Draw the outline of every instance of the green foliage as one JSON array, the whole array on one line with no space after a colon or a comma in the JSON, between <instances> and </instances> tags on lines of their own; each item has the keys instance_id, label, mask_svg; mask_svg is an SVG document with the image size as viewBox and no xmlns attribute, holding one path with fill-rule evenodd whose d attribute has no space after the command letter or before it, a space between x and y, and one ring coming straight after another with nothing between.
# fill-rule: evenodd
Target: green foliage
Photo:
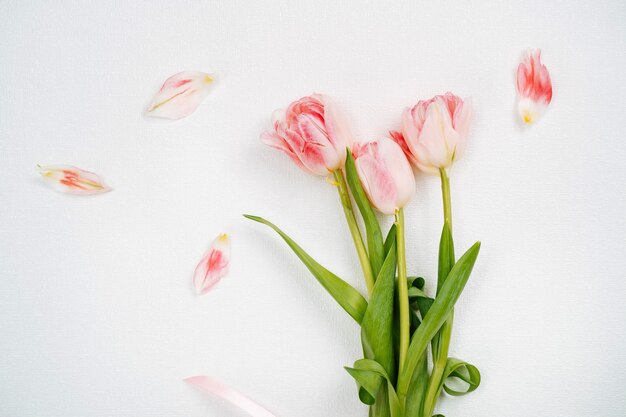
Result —
<instances>
[{"instance_id":1,"label":"green foliage","mask_svg":"<svg viewBox=\"0 0 626 417\"><path fill-rule=\"evenodd\" d=\"M406 396L412 376L422 355L424 355L426 348L432 339L446 320L453 308L468 280L480 249L480 242L477 242L461 257L451 270L441 288L439 293L430 307L422 322L413 335L408 351L407 360L404 369L400 370L398 382L398 392L402 395Z\"/></svg>"},{"instance_id":2,"label":"green foliage","mask_svg":"<svg viewBox=\"0 0 626 417\"><path fill-rule=\"evenodd\" d=\"M344 310L360 324L366 312L368 304L364 297L355 289L349 284L325 268L317 262L310 256L286 234L280 229L272 223L260 217L249 215L243 215L249 219L267 225L279 234L288 245L307 267L321 285L325 288Z\"/></svg>"},{"instance_id":3,"label":"green foliage","mask_svg":"<svg viewBox=\"0 0 626 417\"><path fill-rule=\"evenodd\" d=\"M396 258L395 244L393 244L379 273L362 323L362 339L366 358L373 359L382 365L388 375L393 379L395 375L395 362L392 331L393 319Z\"/></svg>"},{"instance_id":4,"label":"green foliage","mask_svg":"<svg viewBox=\"0 0 626 417\"><path fill-rule=\"evenodd\" d=\"M386 390L386 395L388 402L389 415L392 417L402 417L401 406L392 381L381 364L371 359L360 359L355 362L353 368L345 367L346 371L356 380L359 391L359 397L364 404L371 405L375 405L380 390Z\"/></svg>"},{"instance_id":5,"label":"green foliage","mask_svg":"<svg viewBox=\"0 0 626 417\"><path fill-rule=\"evenodd\" d=\"M366 231L369 258L373 273L375 277L378 275L386 256L386 251L383 252L383 243L381 230L377 218L363 189L357 173L354 161L350 150L348 148L345 167L347 182L363 219Z\"/></svg>"}]
</instances>

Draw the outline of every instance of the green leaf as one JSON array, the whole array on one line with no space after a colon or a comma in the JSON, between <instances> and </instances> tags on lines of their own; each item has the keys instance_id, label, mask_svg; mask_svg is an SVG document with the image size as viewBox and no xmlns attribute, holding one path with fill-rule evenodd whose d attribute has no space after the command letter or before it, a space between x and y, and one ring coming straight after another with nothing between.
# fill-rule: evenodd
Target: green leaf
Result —
<instances>
[{"instance_id":1,"label":"green leaf","mask_svg":"<svg viewBox=\"0 0 626 417\"><path fill-rule=\"evenodd\" d=\"M405 416L422 416L423 412L423 404L427 389L429 380L428 366L427 361L427 355L422 355L422 356L412 377L407 396L405 406Z\"/></svg>"},{"instance_id":2,"label":"green leaf","mask_svg":"<svg viewBox=\"0 0 626 417\"><path fill-rule=\"evenodd\" d=\"M449 357L447 361L443 381L444 379L443 389L450 395L455 396L459 396L467 394L477 389L481 381L481 376L478 368L473 365L458 359ZM456 385L451 385L455 379L468 387L464 390L460 390Z\"/></svg>"},{"instance_id":3,"label":"green leaf","mask_svg":"<svg viewBox=\"0 0 626 417\"><path fill-rule=\"evenodd\" d=\"M442 286L438 295L430 307L421 324L414 333L408 349L407 358L404 368L400 372L398 383L398 390L401 395L406 396L411 378L419 361L424 354L426 348L448 317L466 284L468 280L480 249L480 242L476 242L459 260L454 266Z\"/></svg>"},{"instance_id":4,"label":"green leaf","mask_svg":"<svg viewBox=\"0 0 626 417\"><path fill-rule=\"evenodd\" d=\"M272 223L260 217L249 215L243 215L249 219L267 225L279 234L288 245L307 267L318 281L330 294L348 314L361 324L368 305L364 297L355 289L349 284L322 266L310 256L286 234L280 229Z\"/></svg>"},{"instance_id":5,"label":"green leaf","mask_svg":"<svg viewBox=\"0 0 626 417\"><path fill-rule=\"evenodd\" d=\"M371 359L360 359L355 362L353 368L345 367L346 371L356 380L359 391L359 397L361 401L368 405L372 405L376 404L376 398L379 398L378 394L381 389L386 389L390 414L391 417L401 417L401 406L391 380L381 364ZM382 384L386 381L386 387Z\"/></svg>"},{"instance_id":6,"label":"green leaf","mask_svg":"<svg viewBox=\"0 0 626 417\"><path fill-rule=\"evenodd\" d=\"M390 417L389 402L388 397L387 390L383 389L379 389L377 394L376 401L370 408L368 415L370 417Z\"/></svg>"},{"instance_id":7,"label":"green leaf","mask_svg":"<svg viewBox=\"0 0 626 417\"><path fill-rule=\"evenodd\" d=\"M388 254L379 274L370 298L369 303L362 322L362 337L366 358L373 359L380 363L393 380L395 373L395 364L392 329L393 321L396 258L395 243Z\"/></svg>"},{"instance_id":8,"label":"green leaf","mask_svg":"<svg viewBox=\"0 0 626 417\"><path fill-rule=\"evenodd\" d=\"M437 293L439 293L440 289L454 265L455 261L454 247L450 224L446 221L444 224L440 241L438 261L438 272ZM442 330L433 338L432 343L433 360L437 361L442 353L440 352L441 342L445 332ZM447 330L448 337L450 333L452 324L450 317L448 325L443 327Z\"/></svg>"},{"instance_id":9,"label":"green leaf","mask_svg":"<svg viewBox=\"0 0 626 417\"><path fill-rule=\"evenodd\" d=\"M367 405L373 405L376 403L376 399L378 392L381 387L382 381L380 375L372 372L356 368L344 367L349 374L354 378L357 383L359 397L360 401Z\"/></svg>"},{"instance_id":10,"label":"green leaf","mask_svg":"<svg viewBox=\"0 0 626 417\"><path fill-rule=\"evenodd\" d=\"M428 297L424 290L425 282L424 278L420 277L408 277L407 279L408 295L411 309L410 320L410 331L412 335L420 324L420 320L415 312L419 311L422 318L427 313L428 309L434 300L432 298Z\"/></svg>"},{"instance_id":11,"label":"green leaf","mask_svg":"<svg viewBox=\"0 0 626 417\"><path fill-rule=\"evenodd\" d=\"M390 228L387 235L385 240L383 249L385 254L388 254L392 246L396 241L396 226L394 223Z\"/></svg>"},{"instance_id":12,"label":"green leaf","mask_svg":"<svg viewBox=\"0 0 626 417\"><path fill-rule=\"evenodd\" d=\"M368 248L368 253L374 276L377 276L382 266L385 256L383 249L383 244L382 235L379 223L361 184L350 149L347 149L347 155L345 167L347 182L364 221L366 231Z\"/></svg>"},{"instance_id":13,"label":"green leaf","mask_svg":"<svg viewBox=\"0 0 626 417\"><path fill-rule=\"evenodd\" d=\"M437 292L440 289L454 265L455 261L454 246L451 230L448 222L445 221L441 236L439 249L438 268L438 279Z\"/></svg>"}]
</instances>

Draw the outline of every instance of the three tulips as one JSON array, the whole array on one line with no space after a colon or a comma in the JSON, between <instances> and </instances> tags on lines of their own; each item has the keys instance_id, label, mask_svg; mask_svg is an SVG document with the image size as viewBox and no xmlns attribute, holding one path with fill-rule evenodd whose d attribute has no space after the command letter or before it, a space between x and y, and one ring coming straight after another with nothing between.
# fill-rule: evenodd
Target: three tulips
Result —
<instances>
[{"instance_id":1,"label":"three tulips","mask_svg":"<svg viewBox=\"0 0 626 417\"><path fill-rule=\"evenodd\" d=\"M285 153L296 165L307 173L328 178L330 183L336 186L360 262L368 292L368 301L347 283L320 265L273 223L256 216L245 216L265 224L277 231L331 295L362 326L362 341L365 357L346 370L357 380L360 400L371 406L370 417L431 417L442 388L451 393L445 379L458 377L469 385L464 393L473 391L480 383L480 374L474 365L448 357L454 305L469 276L479 249L479 242L456 262L452 241L450 188L447 170L465 151L473 111L471 100L447 93L417 103L403 111L399 131L390 131L387 137L364 143L354 141L332 102L325 96L316 94L302 98L292 103L284 110L276 110L272 117L272 130L261 134L264 143ZM440 249L440 263L436 298L429 298L424 291L424 279L406 276L404 208L416 194L415 168L428 174L439 175L442 183L444 228ZM383 243L380 225L371 207L386 215L395 215L395 222ZM361 233L352 201L357 203L365 228L365 234ZM433 346L432 365L429 373L425 351L429 343Z\"/></svg>"}]
</instances>

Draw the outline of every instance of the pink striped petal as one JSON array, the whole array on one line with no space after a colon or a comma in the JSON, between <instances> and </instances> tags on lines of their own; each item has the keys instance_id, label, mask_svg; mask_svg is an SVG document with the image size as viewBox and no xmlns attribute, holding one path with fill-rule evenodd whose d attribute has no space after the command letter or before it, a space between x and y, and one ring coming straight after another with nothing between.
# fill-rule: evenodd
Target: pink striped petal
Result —
<instances>
[{"instance_id":1,"label":"pink striped petal","mask_svg":"<svg viewBox=\"0 0 626 417\"><path fill-rule=\"evenodd\" d=\"M254 417L276 417L276 416L260 405L256 403L241 393L217 380L203 375L185 378L184 381L188 382L200 388L204 391L218 396L228 401Z\"/></svg>"},{"instance_id":2,"label":"pink striped petal","mask_svg":"<svg viewBox=\"0 0 626 417\"><path fill-rule=\"evenodd\" d=\"M45 166L37 165L38 170L47 184L54 189L64 193L78 195L91 195L104 193L110 191L112 188L105 184L101 178L97 174L69 165L55 165Z\"/></svg>"},{"instance_id":3,"label":"pink striped petal","mask_svg":"<svg viewBox=\"0 0 626 417\"><path fill-rule=\"evenodd\" d=\"M531 124L541 118L545 112L552 99L552 84L549 72L546 66L541 62L541 51L537 49L527 51L522 61L518 66L517 77L518 105L518 111L523 122L527 124Z\"/></svg>"},{"instance_id":4,"label":"pink striped petal","mask_svg":"<svg viewBox=\"0 0 626 417\"><path fill-rule=\"evenodd\" d=\"M230 261L231 252L230 247L230 240L226 234L220 234L213 242L210 247L196 267L193 278L193 286L198 294L206 294L227 274Z\"/></svg>"},{"instance_id":5,"label":"pink striped petal","mask_svg":"<svg viewBox=\"0 0 626 417\"><path fill-rule=\"evenodd\" d=\"M185 71L174 75L167 79L159 91L153 99L146 112L148 116L170 119L175 120L183 118L193 113L206 97L214 80L212 76L204 72L192 71Z\"/></svg>"}]
</instances>

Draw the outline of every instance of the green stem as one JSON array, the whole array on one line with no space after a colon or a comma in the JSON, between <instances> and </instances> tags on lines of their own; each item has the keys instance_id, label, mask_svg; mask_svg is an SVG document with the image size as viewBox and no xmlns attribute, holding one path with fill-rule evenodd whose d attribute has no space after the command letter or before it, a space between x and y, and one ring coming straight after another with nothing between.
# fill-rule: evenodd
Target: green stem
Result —
<instances>
[{"instance_id":1,"label":"green stem","mask_svg":"<svg viewBox=\"0 0 626 417\"><path fill-rule=\"evenodd\" d=\"M396 227L398 274L399 313L400 315L400 337L399 360L399 369L402 370L405 362L410 340L410 326L409 305L407 281L405 246L405 237L404 216L403 209L401 208L396 211Z\"/></svg>"},{"instance_id":2,"label":"green stem","mask_svg":"<svg viewBox=\"0 0 626 417\"><path fill-rule=\"evenodd\" d=\"M341 170L335 170L333 174L337 184L342 204L348 225L357 251L364 276L368 293L371 294L373 289L375 280L367 252L364 244L361 235L356 219L345 179Z\"/></svg>"},{"instance_id":3,"label":"green stem","mask_svg":"<svg viewBox=\"0 0 626 417\"><path fill-rule=\"evenodd\" d=\"M435 405L443 386L443 376L447 362L452 329L453 316L454 312L451 312L447 320L441 328L438 334L439 341L438 346L438 351L433 359L433 369L429 380L423 409L424 411L423 417L431 417L433 414Z\"/></svg>"},{"instance_id":4,"label":"green stem","mask_svg":"<svg viewBox=\"0 0 626 417\"><path fill-rule=\"evenodd\" d=\"M447 173L444 168L440 168L441 185L442 191L443 202L444 218L444 222L447 222L449 226L452 232L452 220L451 207L450 186L450 182Z\"/></svg>"},{"instance_id":5,"label":"green stem","mask_svg":"<svg viewBox=\"0 0 626 417\"><path fill-rule=\"evenodd\" d=\"M448 318L437 335L436 352L433 352L433 369L429 381L423 409L423 417L431 417L444 383L443 379L445 368L447 363L453 323L454 311L453 309ZM444 218L444 222L448 225L452 234L452 218L451 209L450 182L447 173L444 168L440 168L441 185L442 193Z\"/></svg>"}]
</instances>

